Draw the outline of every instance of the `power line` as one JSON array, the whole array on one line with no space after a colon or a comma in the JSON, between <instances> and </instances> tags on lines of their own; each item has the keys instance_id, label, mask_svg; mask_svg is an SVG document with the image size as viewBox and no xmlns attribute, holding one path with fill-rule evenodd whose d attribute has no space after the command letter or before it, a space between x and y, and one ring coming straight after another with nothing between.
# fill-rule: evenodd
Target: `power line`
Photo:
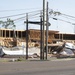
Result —
<instances>
[{"instance_id":1,"label":"power line","mask_svg":"<svg viewBox=\"0 0 75 75\"><path fill-rule=\"evenodd\" d=\"M58 11L54 11L53 9L49 9L50 12L49 12L51 16L53 14L55 16L60 15L58 16L62 15L67 16L67 17L75 19L75 17L70 15L65 14Z\"/></svg>"},{"instance_id":2,"label":"power line","mask_svg":"<svg viewBox=\"0 0 75 75\"><path fill-rule=\"evenodd\" d=\"M33 9L37 9L42 8L40 7L38 8L30 8L24 9L20 9L8 10L0 10L0 12L8 12L17 11L28 10Z\"/></svg>"},{"instance_id":3,"label":"power line","mask_svg":"<svg viewBox=\"0 0 75 75\"><path fill-rule=\"evenodd\" d=\"M49 17L50 18L51 18L55 20L59 20L70 24L75 25L75 23L74 23L67 21L60 19L59 18Z\"/></svg>"},{"instance_id":4,"label":"power line","mask_svg":"<svg viewBox=\"0 0 75 75\"><path fill-rule=\"evenodd\" d=\"M69 15L61 13L61 15L67 16L71 18L75 18L74 16Z\"/></svg>"},{"instance_id":5,"label":"power line","mask_svg":"<svg viewBox=\"0 0 75 75\"><path fill-rule=\"evenodd\" d=\"M35 18L39 16L41 14L39 13L35 13L37 14L32 15L34 14L30 15L28 15L29 17L28 16L29 20L31 18ZM13 20L14 21L16 21L24 18L25 20L26 16L24 16Z\"/></svg>"},{"instance_id":6,"label":"power line","mask_svg":"<svg viewBox=\"0 0 75 75\"><path fill-rule=\"evenodd\" d=\"M64 15L60 15L63 17L72 21L75 21L75 19Z\"/></svg>"},{"instance_id":7,"label":"power line","mask_svg":"<svg viewBox=\"0 0 75 75\"><path fill-rule=\"evenodd\" d=\"M11 17L23 15L27 14L26 13L22 13L20 14L12 15L8 16L0 17L0 19ZM43 10L41 10L37 10L37 11L28 12L28 13L39 12Z\"/></svg>"}]
</instances>

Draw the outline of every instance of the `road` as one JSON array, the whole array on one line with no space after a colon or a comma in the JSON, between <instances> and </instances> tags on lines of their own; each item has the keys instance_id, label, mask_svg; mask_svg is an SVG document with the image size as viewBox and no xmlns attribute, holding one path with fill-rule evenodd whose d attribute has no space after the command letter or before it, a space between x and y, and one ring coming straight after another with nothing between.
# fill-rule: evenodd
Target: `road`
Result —
<instances>
[{"instance_id":1,"label":"road","mask_svg":"<svg viewBox=\"0 0 75 75\"><path fill-rule=\"evenodd\" d=\"M62 60L62 62L59 58L59 60L53 61L37 61L39 60L35 61L29 61L15 62L0 62L0 75L75 75L75 59L73 60Z\"/></svg>"}]
</instances>

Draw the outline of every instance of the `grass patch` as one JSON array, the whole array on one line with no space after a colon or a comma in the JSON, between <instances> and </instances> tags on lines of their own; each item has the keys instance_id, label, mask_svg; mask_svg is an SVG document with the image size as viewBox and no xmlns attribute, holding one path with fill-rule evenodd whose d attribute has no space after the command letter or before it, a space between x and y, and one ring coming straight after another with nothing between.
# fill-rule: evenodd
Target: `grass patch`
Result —
<instances>
[{"instance_id":1,"label":"grass patch","mask_svg":"<svg viewBox=\"0 0 75 75\"><path fill-rule=\"evenodd\" d=\"M26 61L26 59L21 57L16 60L17 61Z\"/></svg>"}]
</instances>

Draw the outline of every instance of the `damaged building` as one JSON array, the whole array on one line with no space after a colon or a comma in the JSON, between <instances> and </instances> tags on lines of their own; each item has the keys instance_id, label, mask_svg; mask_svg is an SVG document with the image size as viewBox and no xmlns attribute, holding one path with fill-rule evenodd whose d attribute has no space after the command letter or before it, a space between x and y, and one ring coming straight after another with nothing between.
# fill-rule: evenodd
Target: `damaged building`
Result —
<instances>
[{"instance_id":1,"label":"damaged building","mask_svg":"<svg viewBox=\"0 0 75 75\"><path fill-rule=\"evenodd\" d=\"M9 47L18 46L22 46L22 45L26 46L26 30L14 30L16 31L9 29L0 29L0 45L3 46ZM48 33L48 43L53 43L57 41L62 40L72 42L74 43L75 41L75 34L69 34L59 33L59 31L55 31L49 30ZM28 43L29 47L32 46L34 46L39 45L40 41L40 30L31 29L29 30L28 31Z\"/></svg>"}]
</instances>

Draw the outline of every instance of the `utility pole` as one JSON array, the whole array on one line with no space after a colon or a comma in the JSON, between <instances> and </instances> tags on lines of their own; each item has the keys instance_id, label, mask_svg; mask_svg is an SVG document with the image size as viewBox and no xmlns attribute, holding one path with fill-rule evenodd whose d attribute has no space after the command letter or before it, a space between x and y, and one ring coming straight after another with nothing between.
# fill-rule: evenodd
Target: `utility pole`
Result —
<instances>
[{"instance_id":1,"label":"utility pole","mask_svg":"<svg viewBox=\"0 0 75 75\"><path fill-rule=\"evenodd\" d=\"M28 21L28 14L26 14L26 21L23 22L26 23L26 59L28 59L28 24L30 23L31 24L35 24L40 25L40 60L43 60L43 38L42 40L43 36L42 33L43 33L42 29L43 31L43 23L42 25L43 21L42 18L42 14L41 12L40 18L40 22L38 21Z\"/></svg>"},{"instance_id":2,"label":"utility pole","mask_svg":"<svg viewBox=\"0 0 75 75\"><path fill-rule=\"evenodd\" d=\"M42 14L41 12L40 21L40 60L43 60L43 42L42 44L43 40L42 37L43 39L42 32L42 26L43 28L42 23Z\"/></svg>"},{"instance_id":3,"label":"utility pole","mask_svg":"<svg viewBox=\"0 0 75 75\"><path fill-rule=\"evenodd\" d=\"M48 25L49 27L48 23L49 25L48 20L48 1L47 3L46 14L46 61L47 59L48 48Z\"/></svg>"},{"instance_id":4,"label":"utility pole","mask_svg":"<svg viewBox=\"0 0 75 75\"><path fill-rule=\"evenodd\" d=\"M28 12L26 15L26 59L28 59Z\"/></svg>"},{"instance_id":5,"label":"utility pole","mask_svg":"<svg viewBox=\"0 0 75 75\"><path fill-rule=\"evenodd\" d=\"M43 41L43 61L44 59L44 52L45 40L45 0L43 0L43 34L42 32L43 39L42 37Z\"/></svg>"}]
</instances>

